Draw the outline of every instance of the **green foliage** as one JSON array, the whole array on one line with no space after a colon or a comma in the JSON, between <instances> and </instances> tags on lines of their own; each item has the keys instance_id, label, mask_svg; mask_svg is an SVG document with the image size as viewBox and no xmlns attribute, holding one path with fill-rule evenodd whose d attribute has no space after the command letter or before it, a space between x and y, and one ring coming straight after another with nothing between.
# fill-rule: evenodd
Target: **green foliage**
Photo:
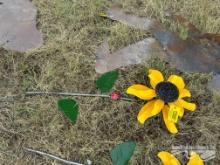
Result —
<instances>
[{"instance_id":1,"label":"green foliage","mask_svg":"<svg viewBox=\"0 0 220 165\"><path fill-rule=\"evenodd\" d=\"M99 90L103 93L109 92L112 88L116 81L118 77L119 73L116 69L115 71L108 72L104 74L101 77L100 76L96 82L96 85Z\"/></svg>"},{"instance_id":2,"label":"green foliage","mask_svg":"<svg viewBox=\"0 0 220 165\"><path fill-rule=\"evenodd\" d=\"M134 152L136 145L136 143L131 141L130 142L126 142L118 145L111 151L111 158L113 162L113 165L127 165Z\"/></svg>"},{"instance_id":3,"label":"green foliage","mask_svg":"<svg viewBox=\"0 0 220 165\"><path fill-rule=\"evenodd\" d=\"M60 99L58 102L58 106L59 110L63 112L66 117L74 124L75 124L77 119L78 113L78 107L79 109L77 102L75 100L69 99Z\"/></svg>"}]
</instances>

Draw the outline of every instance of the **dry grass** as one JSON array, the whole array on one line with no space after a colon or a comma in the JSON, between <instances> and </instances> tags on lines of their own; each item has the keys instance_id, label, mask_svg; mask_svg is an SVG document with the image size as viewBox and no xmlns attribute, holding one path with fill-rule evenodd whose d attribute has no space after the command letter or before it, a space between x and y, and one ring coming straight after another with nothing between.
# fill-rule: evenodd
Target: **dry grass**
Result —
<instances>
[{"instance_id":1,"label":"dry grass","mask_svg":"<svg viewBox=\"0 0 220 165\"><path fill-rule=\"evenodd\" d=\"M184 77L193 94L192 100L199 105L197 110L193 113L187 113L178 124L179 134L171 135L166 131L160 116L151 119L144 125L139 125L136 120L136 116L141 105L123 102L113 102L100 98L76 98L80 105L80 116L76 125L72 125L57 111L56 102L58 97L38 97L26 98L22 97L16 98L15 102L0 103L0 164L6 165L13 164L19 165L42 164L59 164L59 162L38 156L26 154L21 147L28 147L45 151L72 160L83 162L87 159L93 160L95 165L106 165L111 164L109 152L116 144L129 140L136 140L138 145L130 164L135 165L149 165L160 164L156 156L158 151L165 150L170 151L172 145L217 145L217 154L215 159L207 163L215 165L220 162L219 144L220 136L220 117L219 113L220 105L219 97L212 94L206 87L210 75L194 73L179 73ZM117 49L142 38L148 34L144 32L132 29L118 23L97 17L97 13L105 10L112 2L105 0L33 0L39 9L38 18L38 25L44 36L45 43L42 48L22 54L1 49L0 66L0 82L1 96L17 94L23 94L26 90L65 91L71 92L75 91L96 93L95 82L97 75L94 69L95 51L105 36L109 36L112 50ZM180 13L186 16L191 20L204 32L220 32L220 0L214 0L179 0L113 0L123 5L124 9L143 16L151 16L161 20L170 28L178 31L176 26L164 18L164 11L168 10ZM114 89L122 91L135 82L144 82L143 75L150 66L161 70L168 75L177 71L164 62L153 58L145 64L130 67L123 71Z\"/></svg>"}]
</instances>

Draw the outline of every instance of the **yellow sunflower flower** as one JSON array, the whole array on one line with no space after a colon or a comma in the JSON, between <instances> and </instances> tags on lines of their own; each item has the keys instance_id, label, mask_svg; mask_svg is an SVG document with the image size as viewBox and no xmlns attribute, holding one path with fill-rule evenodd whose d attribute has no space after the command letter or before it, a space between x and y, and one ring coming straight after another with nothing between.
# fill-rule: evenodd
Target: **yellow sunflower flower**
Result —
<instances>
[{"instance_id":1,"label":"yellow sunflower flower","mask_svg":"<svg viewBox=\"0 0 220 165\"><path fill-rule=\"evenodd\" d=\"M161 160L163 164L164 165L181 165L181 164L176 157L168 152L164 151L162 151L158 153L158 156ZM191 152L191 156L188 163L186 164L189 165L204 165L204 163L202 159L201 159L199 155L194 152Z\"/></svg>"},{"instance_id":2,"label":"yellow sunflower flower","mask_svg":"<svg viewBox=\"0 0 220 165\"><path fill-rule=\"evenodd\" d=\"M152 88L147 88L149 87L139 84L135 84L129 87L126 92L139 98L148 101L141 109L137 117L138 121L142 124L149 118L158 114L162 111L164 121L166 126L169 131L174 134L178 132L175 123L177 122L178 118L183 116L185 109L192 111L196 110L196 106L194 103L190 103L183 100L183 98L187 97L191 97L190 91L185 88L185 84L183 78L179 76L175 75L171 75L168 79L168 81L165 81L163 76L161 72L157 70L150 69L148 75Z\"/></svg>"}]
</instances>

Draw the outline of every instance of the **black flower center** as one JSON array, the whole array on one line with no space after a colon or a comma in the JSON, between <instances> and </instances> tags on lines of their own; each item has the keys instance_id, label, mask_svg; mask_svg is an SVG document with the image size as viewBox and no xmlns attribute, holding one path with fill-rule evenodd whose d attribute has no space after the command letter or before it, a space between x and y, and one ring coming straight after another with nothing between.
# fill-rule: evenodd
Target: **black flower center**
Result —
<instances>
[{"instance_id":1,"label":"black flower center","mask_svg":"<svg viewBox=\"0 0 220 165\"><path fill-rule=\"evenodd\" d=\"M166 103L173 102L178 99L179 95L179 91L177 87L173 84L169 82L159 82L161 83L157 84L156 89L156 93L158 97Z\"/></svg>"}]
</instances>

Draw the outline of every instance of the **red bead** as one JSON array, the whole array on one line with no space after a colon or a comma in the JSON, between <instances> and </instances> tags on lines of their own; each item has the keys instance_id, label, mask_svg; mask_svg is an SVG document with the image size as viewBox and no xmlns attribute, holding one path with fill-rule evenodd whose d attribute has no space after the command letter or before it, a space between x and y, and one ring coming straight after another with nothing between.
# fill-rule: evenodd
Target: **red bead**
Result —
<instances>
[{"instance_id":1,"label":"red bead","mask_svg":"<svg viewBox=\"0 0 220 165\"><path fill-rule=\"evenodd\" d=\"M121 96L119 92L112 92L110 96L112 100L119 100Z\"/></svg>"}]
</instances>

